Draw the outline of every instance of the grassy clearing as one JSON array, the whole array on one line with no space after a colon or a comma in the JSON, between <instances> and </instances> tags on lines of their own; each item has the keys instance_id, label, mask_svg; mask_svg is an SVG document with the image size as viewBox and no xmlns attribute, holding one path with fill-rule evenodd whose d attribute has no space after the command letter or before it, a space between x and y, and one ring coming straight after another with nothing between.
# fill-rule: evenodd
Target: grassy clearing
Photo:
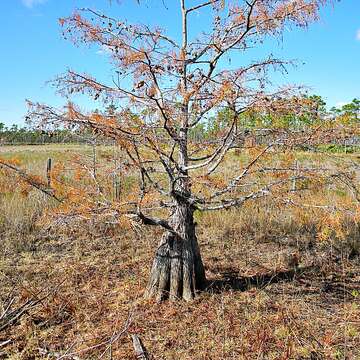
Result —
<instances>
[{"instance_id":1,"label":"grassy clearing","mask_svg":"<svg viewBox=\"0 0 360 360\"><path fill-rule=\"evenodd\" d=\"M163 304L150 303L142 298L154 251L161 233L159 229L141 229L136 233L108 224L93 222L70 227L44 227L39 221L44 210L52 204L35 190L26 197L16 193L0 199L0 302L5 308L9 297L14 299L13 310L29 300L44 297L42 301L0 333L0 357L15 359L63 358L98 359L134 359L129 333L137 333L154 359L360 359L360 272L358 248L360 239L358 226L349 222L345 238L335 233L322 241L319 235L321 219L312 211L302 212L293 208L284 208L269 200L248 204L241 210L196 215L198 223L198 234L209 281L208 290L191 303ZM52 145L48 147L1 148L2 154L12 157L14 153L42 175L49 154L55 159L63 159L65 154L88 151L76 146L60 147ZM239 159L229 159L229 168L236 163ZM317 196L334 197L334 191ZM109 340L115 335L120 335L111 346ZM338 193L336 201L345 195L335 188ZM304 161L310 160L304 155Z\"/></svg>"}]
</instances>

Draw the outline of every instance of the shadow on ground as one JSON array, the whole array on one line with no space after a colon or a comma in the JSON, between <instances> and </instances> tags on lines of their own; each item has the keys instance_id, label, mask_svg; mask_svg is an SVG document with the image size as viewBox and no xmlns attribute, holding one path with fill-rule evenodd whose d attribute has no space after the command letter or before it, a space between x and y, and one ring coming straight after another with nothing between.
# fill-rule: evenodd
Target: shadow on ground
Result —
<instances>
[{"instance_id":1,"label":"shadow on ground","mask_svg":"<svg viewBox=\"0 0 360 360\"><path fill-rule=\"evenodd\" d=\"M263 289L273 284L280 283L286 283L294 282L293 290L300 294L319 294L323 300L336 302L341 301L353 301L355 294L360 293L360 283L358 280L360 275L360 271L349 274L342 274L335 270L327 273L323 273L318 265L312 265L312 266L296 268L271 272L259 273L252 276L239 276L237 269L227 268L219 271L221 275L220 279L209 281L207 291L211 293L220 293L228 291L246 291L252 288ZM271 291L276 293L276 288L272 288ZM288 287L288 291L292 290Z\"/></svg>"},{"instance_id":2,"label":"shadow on ground","mask_svg":"<svg viewBox=\"0 0 360 360\"><path fill-rule=\"evenodd\" d=\"M238 276L238 272L234 269L227 269L221 272L221 279L210 280L207 288L208 291L214 293L218 293L229 290L238 291L244 291L248 290L253 287L260 288L264 288L268 285L284 281L293 281L296 277L301 275L314 269L314 267L306 267L308 268L303 268L286 270L274 272L263 273L252 276L245 277Z\"/></svg>"}]
</instances>

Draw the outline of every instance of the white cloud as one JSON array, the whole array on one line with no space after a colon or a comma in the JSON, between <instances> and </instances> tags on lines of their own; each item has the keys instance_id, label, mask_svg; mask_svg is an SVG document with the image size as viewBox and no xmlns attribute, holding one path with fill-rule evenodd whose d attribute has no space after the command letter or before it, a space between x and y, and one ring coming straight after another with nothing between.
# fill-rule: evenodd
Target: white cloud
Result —
<instances>
[{"instance_id":1,"label":"white cloud","mask_svg":"<svg viewBox=\"0 0 360 360\"><path fill-rule=\"evenodd\" d=\"M356 34L356 38L359 42L360 40L360 29L358 29Z\"/></svg>"},{"instance_id":2,"label":"white cloud","mask_svg":"<svg viewBox=\"0 0 360 360\"><path fill-rule=\"evenodd\" d=\"M348 102L342 101L338 102L334 105L338 108L340 108L345 105L349 103Z\"/></svg>"},{"instance_id":3,"label":"white cloud","mask_svg":"<svg viewBox=\"0 0 360 360\"><path fill-rule=\"evenodd\" d=\"M101 55L107 55L112 54L111 48L105 45L101 45L100 49L97 52L96 50L96 54Z\"/></svg>"},{"instance_id":4,"label":"white cloud","mask_svg":"<svg viewBox=\"0 0 360 360\"><path fill-rule=\"evenodd\" d=\"M28 8L32 8L37 5L45 3L48 0L22 0L23 5L27 7Z\"/></svg>"}]
</instances>

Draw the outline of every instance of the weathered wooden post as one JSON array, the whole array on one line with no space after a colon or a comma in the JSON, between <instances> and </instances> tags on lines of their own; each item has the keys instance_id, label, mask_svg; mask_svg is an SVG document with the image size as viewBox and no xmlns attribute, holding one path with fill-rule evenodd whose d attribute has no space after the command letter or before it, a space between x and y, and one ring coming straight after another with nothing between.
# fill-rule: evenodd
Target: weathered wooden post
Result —
<instances>
[{"instance_id":1,"label":"weathered wooden post","mask_svg":"<svg viewBox=\"0 0 360 360\"><path fill-rule=\"evenodd\" d=\"M47 178L47 184L49 188L51 185L51 178L52 164L52 160L50 157L47 161L47 166L46 170Z\"/></svg>"},{"instance_id":2,"label":"weathered wooden post","mask_svg":"<svg viewBox=\"0 0 360 360\"><path fill-rule=\"evenodd\" d=\"M121 200L120 199L120 179L118 175L119 174L115 174L114 185L114 199L117 201Z\"/></svg>"},{"instance_id":3,"label":"weathered wooden post","mask_svg":"<svg viewBox=\"0 0 360 360\"><path fill-rule=\"evenodd\" d=\"M92 142L92 160L93 170L92 168L93 174L93 178L96 182L97 174L97 141L96 137L95 137Z\"/></svg>"},{"instance_id":4,"label":"weathered wooden post","mask_svg":"<svg viewBox=\"0 0 360 360\"><path fill-rule=\"evenodd\" d=\"M299 165L297 160L295 160L294 165L295 170L294 171L294 178L293 178L291 190L294 191L298 190L297 189L297 177L299 174Z\"/></svg>"},{"instance_id":5,"label":"weathered wooden post","mask_svg":"<svg viewBox=\"0 0 360 360\"><path fill-rule=\"evenodd\" d=\"M113 200L116 201L120 201L121 185L120 177L118 171L118 149L116 143L117 142L114 142L113 151L114 166L113 179Z\"/></svg>"}]
</instances>

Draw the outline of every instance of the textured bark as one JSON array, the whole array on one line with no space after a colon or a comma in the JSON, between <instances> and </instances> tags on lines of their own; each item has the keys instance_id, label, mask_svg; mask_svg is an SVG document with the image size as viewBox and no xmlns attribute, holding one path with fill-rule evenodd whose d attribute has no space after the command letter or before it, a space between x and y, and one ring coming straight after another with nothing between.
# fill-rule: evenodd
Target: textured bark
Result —
<instances>
[{"instance_id":1,"label":"textured bark","mask_svg":"<svg viewBox=\"0 0 360 360\"><path fill-rule=\"evenodd\" d=\"M195 224L193 220L193 210L187 205L179 205L169 221L179 236L169 232L167 232L163 235L155 255L150 277L145 296L149 298L154 296L158 302L168 298L173 301L179 299L189 300L193 299L197 290L203 290L206 285L206 280L205 273L195 232Z\"/></svg>"},{"instance_id":2,"label":"textured bark","mask_svg":"<svg viewBox=\"0 0 360 360\"><path fill-rule=\"evenodd\" d=\"M194 298L196 290L202 290L206 285L205 273L195 232L195 225L193 215L194 210L187 200L191 197L191 183L188 171L188 142L189 120L189 98L184 98L181 104L181 122L177 137L173 138L179 147L178 160L178 168L180 173L176 175L176 181L170 171L169 175L173 186L171 191L176 207L174 212L169 222L172 228L176 232L166 232L162 238L156 253L146 294L147 298L155 296L158 302L168 297L170 300L181 299L190 300ZM185 0L180 0L182 19L182 40L181 53L185 56L182 60L182 68L181 87L183 92L187 94L187 62L185 59L187 53L188 41L187 16L188 14L185 4Z\"/></svg>"}]
</instances>

